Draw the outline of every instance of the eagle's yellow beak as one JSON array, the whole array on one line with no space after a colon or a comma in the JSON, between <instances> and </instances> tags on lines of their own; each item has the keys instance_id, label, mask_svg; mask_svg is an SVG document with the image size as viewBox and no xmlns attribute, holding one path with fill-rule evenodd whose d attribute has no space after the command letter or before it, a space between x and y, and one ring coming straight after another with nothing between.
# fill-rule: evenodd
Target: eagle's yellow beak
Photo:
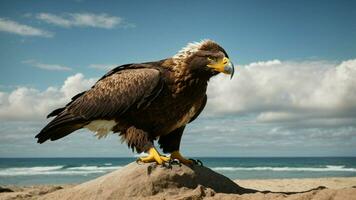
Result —
<instances>
[{"instance_id":1,"label":"eagle's yellow beak","mask_svg":"<svg viewBox=\"0 0 356 200\"><path fill-rule=\"evenodd\" d=\"M221 72L226 74L230 74L232 78L234 74L234 66L232 62L226 57L224 57L224 58L217 61L212 64L208 64L207 66L214 69L216 71Z\"/></svg>"}]
</instances>

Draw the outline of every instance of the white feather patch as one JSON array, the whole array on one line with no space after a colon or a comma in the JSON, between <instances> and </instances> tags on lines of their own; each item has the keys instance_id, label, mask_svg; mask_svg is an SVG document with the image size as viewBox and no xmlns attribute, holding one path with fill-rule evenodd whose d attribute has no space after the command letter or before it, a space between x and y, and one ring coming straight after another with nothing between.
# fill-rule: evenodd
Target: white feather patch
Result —
<instances>
[{"instance_id":1,"label":"white feather patch","mask_svg":"<svg viewBox=\"0 0 356 200\"><path fill-rule=\"evenodd\" d=\"M86 128L95 133L95 134L99 139L103 137L106 137L111 130L112 132L112 128L117 124L115 121L116 120L94 120L84 127Z\"/></svg>"},{"instance_id":2,"label":"white feather patch","mask_svg":"<svg viewBox=\"0 0 356 200\"><path fill-rule=\"evenodd\" d=\"M175 55L172 57L175 59L184 59L190 56L196 52L201 48L201 46L207 42L212 41L207 39L206 39L199 42L195 42L189 43L184 47Z\"/></svg>"}]
</instances>

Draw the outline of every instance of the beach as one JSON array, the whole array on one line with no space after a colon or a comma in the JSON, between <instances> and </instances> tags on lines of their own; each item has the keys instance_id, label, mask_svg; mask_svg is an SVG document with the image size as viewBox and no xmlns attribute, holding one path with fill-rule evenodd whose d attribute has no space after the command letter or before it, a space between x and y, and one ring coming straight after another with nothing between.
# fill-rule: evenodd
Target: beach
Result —
<instances>
[{"instance_id":1,"label":"beach","mask_svg":"<svg viewBox=\"0 0 356 200\"><path fill-rule=\"evenodd\" d=\"M312 190L313 196L315 196L322 191L326 193L325 200L328 196L332 200L332 196L338 193L341 193L346 196L345 200L349 200L356 199L356 177L342 178L344 177L334 177L330 178L300 179L280 179L258 180L233 180L242 187L254 189L262 191L267 191L278 192L273 194L277 198L288 198L303 199L305 195L311 193L306 191ZM60 185L43 185L21 186L2 186L2 188L8 188L14 192L0 192L0 200L21 199L35 199L47 194L55 191L73 187L76 185L74 184L64 184ZM262 196L260 192L255 194L246 194L245 196L251 199L258 199ZM284 193L296 193L288 195L282 193ZM167 196L168 200L169 196Z\"/></svg>"},{"instance_id":2,"label":"beach","mask_svg":"<svg viewBox=\"0 0 356 200\"><path fill-rule=\"evenodd\" d=\"M297 158L279 157L270 158L266 157L259 158L219 157L198 157L197 159L201 160L205 166L233 180L266 179L322 178L333 177L356 177L356 157L301 157ZM0 185L17 185L76 184L91 180L115 170L119 169L137 159L132 157L122 158L106 158L94 157L92 158L0 158Z\"/></svg>"},{"instance_id":3,"label":"beach","mask_svg":"<svg viewBox=\"0 0 356 200\"><path fill-rule=\"evenodd\" d=\"M299 192L306 191L320 187L325 187L331 189L335 189L352 188L352 187L356 188L356 177L350 177L346 178L342 177L333 177L329 178L314 178L292 179L274 179L262 180L264 179L258 180L233 180L237 183L242 187L254 189L264 191L262 190L267 190L275 192Z\"/></svg>"},{"instance_id":4,"label":"beach","mask_svg":"<svg viewBox=\"0 0 356 200\"><path fill-rule=\"evenodd\" d=\"M337 199L356 199L356 159L352 157L346 158L330 158L200 158L206 167L200 166L189 168L185 166L174 166L173 171L162 167L153 167L154 177L150 165L140 165L134 162L134 158L24 158L0 159L0 199L45 199L50 200L71 195L78 194L78 198L101 199L99 198L92 198L94 194L107 191L107 194L119 194L127 199L132 195L137 199L249 199L253 200L262 199ZM220 185L227 184L226 188L232 187L232 191L221 190ZM138 183L142 189L131 188ZM206 183L213 180L212 185ZM319 195L324 198L315 198ZM175 179L181 176L185 178ZM90 195L86 191L92 191ZM95 190L101 187L100 191ZM79 195L89 195L84 197ZM153 188L155 184L159 185Z\"/></svg>"}]
</instances>

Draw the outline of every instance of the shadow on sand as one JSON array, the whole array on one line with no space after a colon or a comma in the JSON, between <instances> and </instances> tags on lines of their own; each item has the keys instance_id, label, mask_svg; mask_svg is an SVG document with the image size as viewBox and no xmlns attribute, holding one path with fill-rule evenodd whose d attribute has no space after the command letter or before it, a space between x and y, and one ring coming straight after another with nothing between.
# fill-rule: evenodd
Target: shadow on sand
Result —
<instances>
[{"instance_id":1,"label":"shadow on sand","mask_svg":"<svg viewBox=\"0 0 356 200\"><path fill-rule=\"evenodd\" d=\"M276 192L267 190L263 191L247 188L242 187L240 186L230 179L206 167L197 165L195 166L187 166L193 171L195 176L186 177L184 176L175 177L173 181L174 181L180 184L180 186L189 188L193 189L200 185L204 186L204 187L213 189L217 193L237 194L242 195L240 194L261 193L266 194L270 193L290 195L295 194L305 193L313 191L327 189L327 187L321 186L309 190L296 192Z\"/></svg>"}]
</instances>

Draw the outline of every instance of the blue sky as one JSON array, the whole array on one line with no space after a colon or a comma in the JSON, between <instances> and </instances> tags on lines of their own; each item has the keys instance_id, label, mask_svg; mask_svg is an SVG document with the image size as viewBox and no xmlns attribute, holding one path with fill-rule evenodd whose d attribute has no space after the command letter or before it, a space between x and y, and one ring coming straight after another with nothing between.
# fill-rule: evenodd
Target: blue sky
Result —
<instances>
[{"instance_id":1,"label":"blue sky","mask_svg":"<svg viewBox=\"0 0 356 200\"><path fill-rule=\"evenodd\" d=\"M238 66L237 75L233 81L226 82L225 77L219 77L210 83L209 92L210 102L202 117L191 125L183 139L183 152L189 155L267 156L356 155L356 120L355 89L351 86L355 83L356 51L355 1L154 1L146 2L138 1L72 1L0 1L0 8L0 132L3 138L0 142L0 156L132 156L126 146L120 145L116 136L112 136L108 139L97 141L85 131L70 136L59 142L37 145L32 138L46 122L44 115L52 109L66 103L70 96L87 88L112 66L128 63L150 61L170 57L189 42L210 38L221 44ZM83 149L89 144L94 146L92 150ZM225 103L227 98L232 105ZM22 152L23 147L30 150Z\"/></svg>"}]
</instances>

